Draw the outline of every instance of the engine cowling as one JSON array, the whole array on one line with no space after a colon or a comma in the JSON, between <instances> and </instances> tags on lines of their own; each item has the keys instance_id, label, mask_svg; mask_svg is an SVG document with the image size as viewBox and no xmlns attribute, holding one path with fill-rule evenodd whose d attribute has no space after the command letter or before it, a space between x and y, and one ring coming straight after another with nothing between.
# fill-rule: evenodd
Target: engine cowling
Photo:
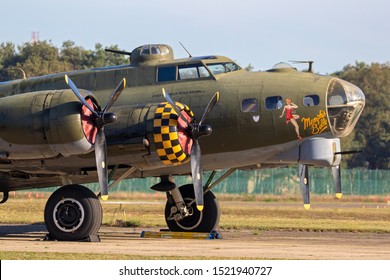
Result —
<instances>
[{"instance_id":1,"label":"engine cowling","mask_svg":"<svg viewBox=\"0 0 390 280\"><path fill-rule=\"evenodd\" d=\"M73 155L84 154L89 152L93 149L96 133L97 132L92 120L91 114L77 98L71 90L52 90L48 91L40 91L6 97L2 98L0 105L0 151L3 158L14 159L40 159L51 158L61 156L67 157ZM98 107L96 100L90 92L84 91L80 91L92 106Z\"/></svg>"},{"instance_id":2,"label":"engine cowling","mask_svg":"<svg viewBox=\"0 0 390 280\"><path fill-rule=\"evenodd\" d=\"M153 138L157 153L160 159L164 165L179 165L188 162L193 141L188 134L189 132L187 123L181 119L169 103L163 102L158 105L154 113L153 128ZM189 121L195 116L188 106L177 102L176 104L181 110L184 117Z\"/></svg>"}]
</instances>

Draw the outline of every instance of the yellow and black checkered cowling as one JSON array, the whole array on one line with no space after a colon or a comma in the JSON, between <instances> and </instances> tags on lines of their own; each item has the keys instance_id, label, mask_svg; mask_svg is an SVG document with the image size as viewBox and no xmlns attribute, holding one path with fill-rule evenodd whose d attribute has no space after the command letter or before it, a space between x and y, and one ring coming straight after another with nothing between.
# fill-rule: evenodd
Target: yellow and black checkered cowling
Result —
<instances>
[{"instance_id":1,"label":"yellow and black checkered cowling","mask_svg":"<svg viewBox=\"0 0 390 280\"><path fill-rule=\"evenodd\" d=\"M179 133L178 120L179 116L168 102L164 102L159 104L156 109L153 124L153 135L157 153L164 165L179 165L187 162L190 157L189 151L186 151L184 147L180 144L179 137ZM189 117L195 116L188 106L180 103L176 102L176 106L187 113Z\"/></svg>"}]
</instances>

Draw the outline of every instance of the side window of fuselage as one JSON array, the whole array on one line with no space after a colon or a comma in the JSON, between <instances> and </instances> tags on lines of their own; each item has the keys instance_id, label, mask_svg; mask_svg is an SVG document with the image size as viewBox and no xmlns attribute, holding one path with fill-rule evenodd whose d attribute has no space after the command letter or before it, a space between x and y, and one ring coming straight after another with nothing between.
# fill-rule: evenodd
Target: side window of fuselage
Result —
<instances>
[{"instance_id":1,"label":"side window of fuselage","mask_svg":"<svg viewBox=\"0 0 390 280\"><path fill-rule=\"evenodd\" d=\"M259 104L257 99L255 98L248 98L243 100L242 99L241 107L241 111L245 113L251 113L258 112L259 110Z\"/></svg>"},{"instance_id":2,"label":"side window of fuselage","mask_svg":"<svg viewBox=\"0 0 390 280\"><path fill-rule=\"evenodd\" d=\"M282 108L283 106L282 100L283 100L281 96L270 96L265 99L265 106L267 110L277 110Z\"/></svg>"},{"instance_id":3,"label":"side window of fuselage","mask_svg":"<svg viewBox=\"0 0 390 280\"><path fill-rule=\"evenodd\" d=\"M306 95L303 99L303 102L304 106L308 107L312 106L316 106L319 105L320 101L320 97L318 95L314 94L310 95Z\"/></svg>"}]
</instances>

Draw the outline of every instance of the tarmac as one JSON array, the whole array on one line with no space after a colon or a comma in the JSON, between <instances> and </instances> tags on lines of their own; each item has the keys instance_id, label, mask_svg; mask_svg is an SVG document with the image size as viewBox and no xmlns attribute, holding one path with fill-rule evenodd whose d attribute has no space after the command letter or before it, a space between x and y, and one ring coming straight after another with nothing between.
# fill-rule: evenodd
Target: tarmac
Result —
<instances>
[{"instance_id":1,"label":"tarmac","mask_svg":"<svg viewBox=\"0 0 390 280\"><path fill-rule=\"evenodd\" d=\"M92 254L105 254L108 258L125 255L132 256L138 259L155 259L168 258L180 259L184 258L197 259L257 259L284 260L289 259L322 260L390 260L390 233L338 232L280 231L219 230L220 239L154 238L141 238L142 231L159 231L159 228L134 228L112 227L103 226L99 232L100 242L68 242L44 241L47 232L44 224L28 224L13 225L1 224L0 229L0 247L2 251L41 252L83 253Z\"/></svg>"}]
</instances>

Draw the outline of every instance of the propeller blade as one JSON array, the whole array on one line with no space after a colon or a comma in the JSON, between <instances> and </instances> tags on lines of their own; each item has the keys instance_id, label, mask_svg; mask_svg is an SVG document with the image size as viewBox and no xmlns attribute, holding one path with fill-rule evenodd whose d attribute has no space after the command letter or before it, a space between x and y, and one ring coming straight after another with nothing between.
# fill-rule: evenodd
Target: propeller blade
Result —
<instances>
[{"instance_id":1,"label":"propeller blade","mask_svg":"<svg viewBox=\"0 0 390 280\"><path fill-rule=\"evenodd\" d=\"M201 151L198 139L202 136L206 136L211 134L212 130L210 126L201 126L202 122L206 119L207 116L218 102L220 96L219 92L216 92L209 102L206 108L199 124L194 124L187 120L182 114L180 109L165 90L166 89L162 88L162 92L164 97L168 103L172 106L173 110L184 120L191 129L191 137L193 141L190 154L191 171L194 189L195 199L197 206L198 211L202 211L204 207L204 195L202 179L203 172L202 168L201 157Z\"/></svg>"},{"instance_id":2,"label":"propeller blade","mask_svg":"<svg viewBox=\"0 0 390 280\"><path fill-rule=\"evenodd\" d=\"M343 194L342 195L341 178L341 170L340 165L337 165L332 167L332 172L334 183L335 188L336 192L336 196L339 200L341 198Z\"/></svg>"},{"instance_id":3,"label":"propeller blade","mask_svg":"<svg viewBox=\"0 0 390 280\"><path fill-rule=\"evenodd\" d=\"M201 126L202 122L206 119L207 115L211 112L215 105L219 102L220 94L219 92L216 92L211 99L208 104L201 119L199 123L199 126Z\"/></svg>"},{"instance_id":4,"label":"propeller blade","mask_svg":"<svg viewBox=\"0 0 390 280\"><path fill-rule=\"evenodd\" d=\"M165 90L166 89L162 88L162 92L164 97L169 104L171 105L175 112L179 115L182 120L184 120L191 129L195 129L194 128L193 124L188 121L182 114L180 108L177 107L175 103L170 96Z\"/></svg>"},{"instance_id":5,"label":"propeller blade","mask_svg":"<svg viewBox=\"0 0 390 280\"><path fill-rule=\"evenodd\" d=\"M96 116L100 115L87 103L87 102L83 96L82 96L77 87L69 77L65 73L65 81L67 84L78 98L83 104L85 106Z\"/></svg>"},{"instance_id":6,"label":"propeller blade","mask_svg":"<svg viewBox=\"0 0 390 280\"><path fill-rule=\"evenodd\" d=\"M126 80L124 77L115 89L112 94L108 102L103 110L103 114L104 114L112 107L119 97L122 92L126 87Z\"/></svg>"},{"instance_id":7,"label":"propeller blade","mask_svg":"<svg viewBox=\"0 0 390 280\"><path fill-rule=\"evenodd\" d=\"M104 127L103 127L98 130L97 136L96 134L95 149L95 154L97 170L100 188L100 193L102 200L107 200L108 198L108 177L107 156L106 141L104 131Z\"/></svg>"},{"instance_id":8,"label":"propeller blade","mask_svg":"<svg viewBox=\"0 0 390 280\"><path fill-rule=\"evenodd\" d=\"M195 139L191 149L191 170L194 189L195 199L198 211L202 211L204 206L203 199L204 201L203 194L202 174L201 153L200 146L198 141L199 140Z\"/></svg>"},{"instance_id":9,"label":"propeller blade","mask_svg":"<svg viewBox=\"0 0 390 280\"><path fill-rule=\"evenodd\" d=\"M309 174L308 169L309 171L308 165L303 164L299 164L299 172L301 189L304 203L304 207L305 209L309 209L310 207L310 197L309 178Z\"/></svg>"},{"instance_id":10,"label":"propeller blade","mask_svg":"<svg viewBox=\"0 0 390 280\"><path fill-rule=\"evenodd\" d=\"M103 111L95 111L87 102L71 79L65 73L65 81L74 93L83 104L93 113L94 117L94 125L98 130L96 137L95 144L95 155L98 178L100 186L100 195L103 201L108 199L108 177L107 154L107 150L106 139L104 131L104 125L115 122L117 119L117 115L111 112L107 114L107 110L109 110L117 100L122 92L126 86L126 80L124 77L115 89L110 97L110 98Z\"/></svg>"}]
</instances>

